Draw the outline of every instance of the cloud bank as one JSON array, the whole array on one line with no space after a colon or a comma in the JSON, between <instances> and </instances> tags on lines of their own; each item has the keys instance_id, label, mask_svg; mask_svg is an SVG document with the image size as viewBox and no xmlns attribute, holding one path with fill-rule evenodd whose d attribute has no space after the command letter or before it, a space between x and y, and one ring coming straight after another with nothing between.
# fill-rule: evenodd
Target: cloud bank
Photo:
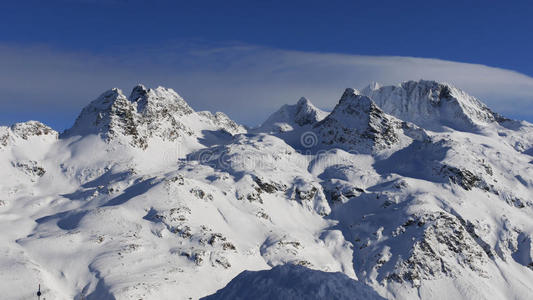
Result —
<instances>
[{"instance_id":1,"label":"cloud bank","mask_svg":"<svg viewBox=\"0 0 533 300\"><path fill-rule=\"evenodd\" d=\"M42 46L0 45L0 52L0 122L4 124L31 119L38 119L58 129L65 129L71 125L82 107L109 88L119 87L127 94L136 83L143 83L149 87L164 86L173 88L185 98L193 108L200 110L223 111L239 122L252 126L260 124L272 112L283 104L296 102L301 96L307 97L319 107L331 110L346 87L362 88L374 80L383 84L395 84L408 80L428 79L448 82L479 98L494 110L508 117L533 121L533 78L517 72L482 65L423 58L355 55L303 52L236 44L221 47L216 45L181 44L173 46L125 49L116 49L113 55L105 54L67 52Z\"/></svg>"}]
</instances>

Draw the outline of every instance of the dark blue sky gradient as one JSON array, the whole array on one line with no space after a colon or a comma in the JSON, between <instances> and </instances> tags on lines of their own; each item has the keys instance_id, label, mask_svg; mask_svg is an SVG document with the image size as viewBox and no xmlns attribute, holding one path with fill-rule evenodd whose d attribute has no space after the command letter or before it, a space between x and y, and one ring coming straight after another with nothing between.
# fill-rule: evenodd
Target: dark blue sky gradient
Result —
<instances>
[{"instance_id":1,"label":"dark blue sky gradient","mask_svg":"<svg viewBox=\"0 0 533 300\"><path fill-rule=\"evenodd\" d=\"M130 50L139 46L158 45L194 40L213 42L239 42L285 49L370 55L392 55L437 58L456 61L475 63L515 70L533 77L533 38L533 2L529 1L130 1L67 0L61 1L5 1L1 4L0 35L1 42L21 44L42 44L60 49L96 53L110 53Z\"/></svg>"}]
</instances>

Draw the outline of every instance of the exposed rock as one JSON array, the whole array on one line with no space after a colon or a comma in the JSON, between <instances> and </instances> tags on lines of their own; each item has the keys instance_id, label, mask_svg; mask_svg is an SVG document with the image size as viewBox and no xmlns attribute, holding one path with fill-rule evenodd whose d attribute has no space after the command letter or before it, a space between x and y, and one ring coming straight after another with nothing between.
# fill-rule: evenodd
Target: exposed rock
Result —
<instances>
[{"instance_id":1,"label":"exposed rock","mask_svg":"<svg viewBox=\"0 0 533 300\"><path fill-rule=\"evenodd\" d=\"M286 185L270 181L265 180L264 178L259 178L261 177L254 176L253 178L255 182L259 187L261 191L263 191L267 193L273 193L279 191L284 191L288 188L287 187Z\"/></svg>"},{"instance_id":2,"label":"exposed rock","mask_svg":"<svg viewBox=\"0 0 533 300\"><path fill-rule=\"evenodd\" d=\"M29 160L31 161L22 161L12 162L12 166L18 169L28 175L32 177L41 177L46 173L45 169L41 166L35 161Z\"/></svg>"},{"instance_id":3,"label":"exposed rock","mask_svg":"<svg viewBox=\"0 0 533 300\"><path fill-rule=\"evenodd\" d=\"M330 115L314 126L318 136L319 142L323 145L335 145L349 151L353 151L360 153L373 153L378 151L392 148L400 144L400 135L403 135L402 128L402 122L391 116L386 115L370 98L360 95L353 89L346 89L341 99Z\"/></svg>"},{"instance_id":4,"label":"exposed rock","mask_svg":"<svg viewBox=\"0 0 533 300\"><path fill-rule=\"evenodd\" d=\"M423 234L421 238L415 242L409 257L405 260L400 259L395 266L395 271L387 276L387 279L399 282L407 281L412 282L414 286L420 286L422 280L439 278L443 276L457 276L461 274L461 268L468 268L477 273L483 277L487 277L488 274L484 266L488 263L489 258L485 250L478 244L467 230L461 223L461 221L452 215L442 212L438 213L426 215L410 220L404 224L404 228L415 224L419 227L423 227Z\"/></svg>"},{"instance_id":5,"label":"exposed rock","mask_svg":"<svg viewBox=\"0 0 533 300\"><path fill-rule=\"evenodd\" d=\"M451 166L445 165L441 167L440 173L449 176L450 181L461 186L466 190L470 190L474 187L481 188L488 191L489 188L485 181L480 177L474 174L470 171L465 169L461 169Z\"/></svg>"}]
</instances>

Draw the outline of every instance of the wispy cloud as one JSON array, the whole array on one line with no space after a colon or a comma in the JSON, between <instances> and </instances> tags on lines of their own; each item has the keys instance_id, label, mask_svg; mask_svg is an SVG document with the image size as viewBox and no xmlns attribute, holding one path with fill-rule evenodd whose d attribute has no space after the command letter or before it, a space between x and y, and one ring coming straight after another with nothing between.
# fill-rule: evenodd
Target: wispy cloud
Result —
<instances>
[{"instance_id":1,"label":"wispy cloud","mask_svg":"<svg viewBox=\"0 0 533 300\"><path fill-rule=\"evenodd\" d=\"M251 125L259 124L273 111L283 104L294 102L301 96L305 96L322 108L333 108L345 87L361 88L373 80L389 85L412 79L430 79L449 82L479 98L495 110L507 116L533 121L533 78L513 71L480 65L423 58L366 56L293 51L237 44L226 46L187 43L178 45L127 50L118 49L114 55L99 55L87 53L71 53L41 46L0 45L0 104L3 108L0 117L3 123L26 119L41 119L56 127L64 128L70 125L81 108L105 90L115 86L124 89L127 94L135 83L142 82L149 86L162 85L176 89L194 108L225 112L238 121Z\"/></svg>"}]
</instances>

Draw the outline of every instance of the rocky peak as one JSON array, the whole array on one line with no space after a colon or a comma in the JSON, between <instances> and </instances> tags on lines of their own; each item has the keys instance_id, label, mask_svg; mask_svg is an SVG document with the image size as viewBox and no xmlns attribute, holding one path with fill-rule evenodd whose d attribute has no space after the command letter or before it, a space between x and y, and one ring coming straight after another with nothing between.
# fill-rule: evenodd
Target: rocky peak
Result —
<instances>
[{"instance_id":1,"label":"rocky peak","mask_svg":"<svg viewBox=\"0 0 533 300\"><path fill-rule=\"evenodd\" d=\"M136 135L139 127L146 126L145 130L148 135L160 125L166 122L177 125L177 118L194 112L186 102L174 90L161 87L155 89L151 89L139 84L132 91L128 99L119 88L114 88L105 92L83 109L72 128L66 131L64 135L81 135L93 133L101 134L108 138L117 134L128 135ZM181 128L184 126L177 126Z\"/></svg>"},{"instance_id":2,"label":"rocky peak","mask_svg":"<svg viewBox=\"0 0 533 300\"><path fill-rule=\"evenodd\" d=\"M87 106L95 110L104 111L119 107L124 105L128 105L127 99L122 90L117 88L113 88L108 90L101 94L98 98L93 101Z\"/></svg>"},{"instance_id":3,"label":"rocky peak","mask_svg":"<svg viewBox=\"0 0 533 300\"><path fill-rule=\"evenodd\" d=\"M244 128L231 120L225 115L221 113L215 115L195 112L180 95L171 89L160 87L154 89L148 88L140 84L133 88L128 99L120 89L114 88L105 92L83 109L72 128L66 131L61 137L80 135L96 134L108 141L118 138L127 142L136 147L144 148L148 147L148 139L155 137L168 141L173 141L182 136L201 135L203 129L212 130L224 129L232 134L246 132Z\"/></svg>"},{"instance_id":4,"label":"rocky peak","mask_svg":"<svg viewBox=\"0 0 533 300\"><path fill-rule=\"evenodd\" d=\"M305 97L301 97L297 102L297 106L303 106L312 105L312 103Z\"/></svg>"},{"instance_id":5,"label":"rocky peak","mask_svg":"<svg viewBox=\"0 0 533 300\"><path fill-rule=\"evenodd\" d=\"M72 128L65 131L61 136L66 137L74 135L101 134L108 138L120 132L126 134L133 129L131 128L135 122L135 111L136 109L126 97L121 90L117 88L113 88L103 93L84 108L76 120Z\"/></svg>"},{"instance_id":6,"label":"rocky peak","mask_svg":"<svg viewBox=\"0 0 533 300\"><path fill-rule=\"evenodd\" d=\"M357 90L348 87L344 92L339 102L327 119L335 119L341 123L350 127L364 129L376 119L384 119L384 112L377 106L373 100L366 96L361 95Z\"/></svg>"},{"instance_id":7,"label":"rocky peak","mask_svg":"<svg viewBox=\"0 0 533 300\"><path fill-rule=\"evenodd\" d=\"M170 114L177 115L184 115L194 113L193 109L187 104L183 98L172 89L161 87L154 89L146 88L144 85L140 84L133 88L129 98L130 101L136 104L139 113L147 117L166 117Z\"/></svg>"},{"instance_id":8,"label":"rocky peak","mask_svg":"<svg viewBox=\"0 0 533 300\"><path fill-rule=\"evenodd\" d=\"M354 96L361 95L361 92L356 89L352 88L346 88L341 97L340 101L344 101L342 100L349 98L353 98Z\"/></svg>"},{"instance_id":9,"label":"rocky peak","mask_svg":"<svg viewBox=\"0 0 533 300\"><path fill-rule=\"evenodd\" d=\"M371 84L363 90L363 94L373 99L377 105L387 113L405 121L411 122L428 129L440 131L446 126L457 130L468 131L475 130L478 126L488 124L497 121L502 118L494 113L489 109L481 101L454 87L446 83L441 83L434 81L419 80L421 81L410 81L404 82L398 85L388 86L380 86L376 84Z\"/></svg>"},{"instance_id":10,"label":"rocky peak","mask_svg":"<svg viewBox=\"0 0 533 300\"><path fill-rule=\"evenodd\" d=\"M322 111L316 108L307 98L303 97L299 99L296 105L294 118L294 122L301 126L307 125L309 124L313 124L321 120L326 115Z\"/></svg>"},{"instance_id":11,"label":"rocky peak","mask_svg":"<svg viewBox=\"0 0 533 300\"><path fill-rule=\"evenodd\" d=\"M374 101L368 97L360 94L356 89L348 88L344 92L340 100L331 113L323 120L314 126L318 134L320 142L325 145L331 145L349 150L353 150L363 153L371 153L380 150L392 147L400 142L400 131L403 127L403 123L395 118L384 113Z\"/></svg>"},{"instance_id":12,"label":"rocky peak","mask_svg":"<svg viewBox=\"0 0 533 300\"><path fill-rule=\"evenodd\" d=\"M135 102L141 99L145 99L148 97L148 93L149 89L148 89L142 84L138 84L133 88L131 93L130 94L130 98L129 96L130 101Z\"/></svg>"}]
</instances>

